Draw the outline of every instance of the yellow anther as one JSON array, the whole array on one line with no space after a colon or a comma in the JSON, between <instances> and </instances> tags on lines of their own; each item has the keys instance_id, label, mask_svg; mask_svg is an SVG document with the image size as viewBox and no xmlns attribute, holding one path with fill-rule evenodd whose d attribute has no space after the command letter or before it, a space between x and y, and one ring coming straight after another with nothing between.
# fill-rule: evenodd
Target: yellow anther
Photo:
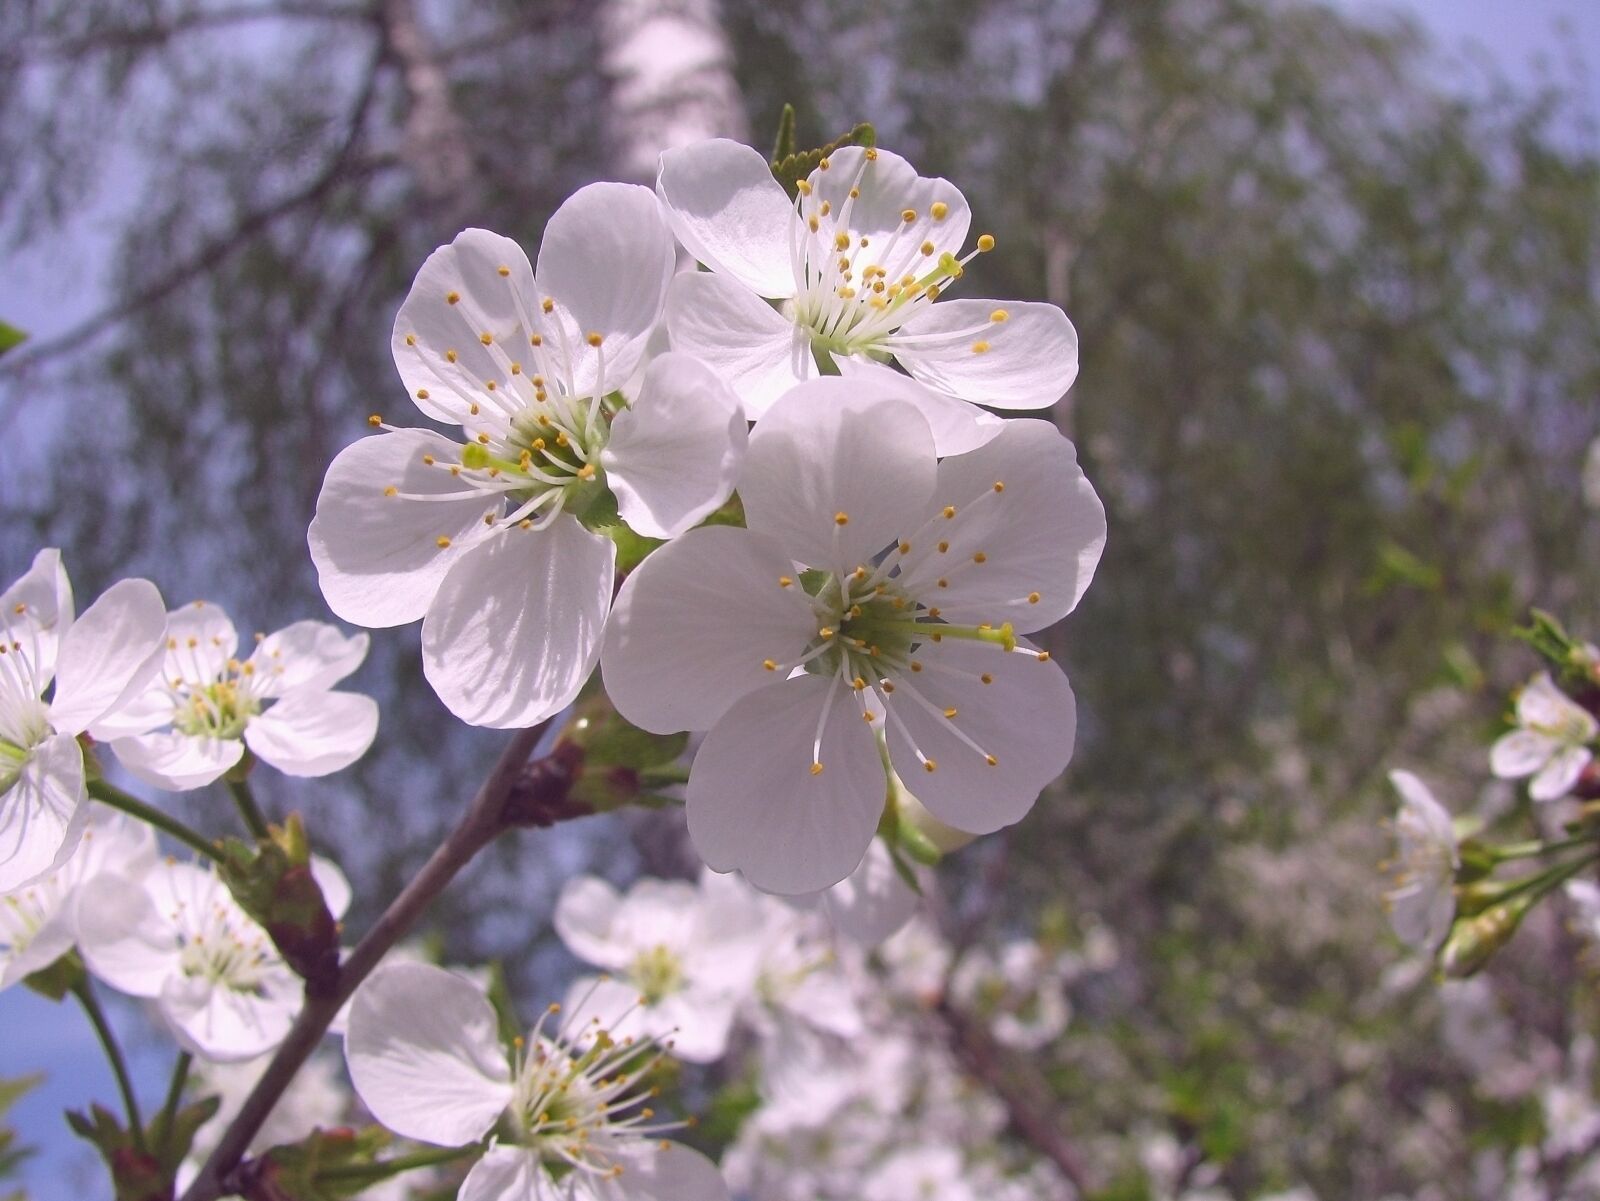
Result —
<instances>
[{"instance_id":1,"label":"yellow anther","mask_svg":"<svg viewBox=\"0 0 1600 1201\"><path fill-rule=\"evenodd\" d=\"M866 580L870 574L864 566L858 566L850 575L859 582Z\"/></svg>"},{"instance_id":2,"label":"yellow anther","mask_svg":"<svg viewBox=\"0 0 1600 1201\"><path fill-rule=\"evenodd\" d=\"M447 293L446 298L447 303L453 305L457 304L461 298L459 292L453 290Z\"/></svg>"},{"instance_id":3,"label":"yellow anther","mask_svg":"<svg viewBox=\"0 0 1600 1201\"><path fill-rule=\"evenodd\" d=\"M812 194L813 189L807 180L799 180L797 183L797 188L800 194L804 196L808 196Z\"/></svg>"},{"instance_id":4,"label":"yellow anther","mask_svg":"<svg viewBox=\"0 0 1600 1201\"><path fill-rule=\"evenodd\" d=\"M785 576L780 576L778 580L780 587L787 588L792 586L794 581L791 577Z\"/></svg>"},{"instance_id":5,"label":"yellow anther","mask_svg":"<svg viewBox=\"0 0 1600 1201\"><path fill-rule=\"evenodd\" d=\"M834 241L835 249L842 251L848 249L850 242L849 234L841 233L836 234Z\"/></svg>"},{"instance_id":6,"label":"yellow anther","mask_svg":"<svg viewBox=\"0 0 1600 1201\"><path fill-rule=\"evenodd\" d=\"M948 550L950 545L948 541L941 540L937 545L937 549L939 553L946 553Z\"/></svg>"},{"instance_id":7,"label":"yellow anther","mask_svg":"<svg viewBox=\"0 0 1600 1201\"><path fill-rule=\"evenodd\" d=\"M924 760L923 764L925 771L931 773L937 770L937 762L931 758Z\"/></svg>"},{"instance_id":8,"label":"yellow anther","mask_svg":"<svg viewBox=\"0 0 1600 1201\"><path fill-rule=\"evenodd\" d=\"M577 477L586 481L592 479L595 474L595 466L591 463L586 463L576 471Z\"/></svg>"},{"instance_id":9,"label":"yellow anther","mask_svg":"<svg viewBox=\"0 0 1600 1201\"><path fill-rule=\"evenodd\" d=\"M417 343L417 334L406 334L406 346L415 346Z\"/></svg>"},{"instance_id":10,"label":"yellow anther","mask_svg":"<svg viewBox=\"0 0 1600 1201\"><path fill-rule=\"evenodd\" d=\"M911 545L908 541L901 541L898 546L898 550L900 554L909 554L912 548Z\"/></svg>"},{"instance_id":11,"label":"yellow anther","mask_svg":"<svg viewBox=\"0 0 1600 1201\"><path fill-rule=\"evenodd\" d=\"M863 610L859 604L852 604L849 613L850 618L855 619L859 619L863 614Z\"/></svg>"},{"instance_id":12,"label":"yellow anther","mask_svg":"<svg viewBox=\"0 0 1600 1201\"><path fill-rule=\"evenodd\" d=\"M525 518L518 523L519 528L524 531L531 530L533 527L533 520L530 518Z\"/></svg>"},{"instance_id":13,"label":"yellow anther","mask_svg":"<svg viewBox=\"0 0 1600 1201\"><path fill-rule=\"evenodd\" d=\"M435 464L436 460L431 454L424 454L422 460L425 465L431 466Z\"/></svg>"},{"instance_id":14,"label":"yellow anther","mask_svg":"<svg viewBox=\"0 0 1600 1201\"><path fill-rule=\"evenodd\" d=\"M876 161L879 152L873 147L867 147L864 152L864 157L869 161Z\"/></svg>"},{"instance_id":15,"label":"yellow anther","mask_svg":"<svg viewBox=\"0 0 1600 1201\"><path fill-rule=\"evenodd\" d=\"M446 358L449 363L456 363L458 360L458 353L453 349L448 349L446 352Z\"/></svg>"},{"instance_id":16,"label":"yellow anther","mask_svg":"<svg viewBox=\"0 0 1600 1201\"><path fill-rule=\"evenodd\" d=\"M937 285L931 285L923 292L929 301L936 300L940 294L940 290Z\"/></svg>"},{"instance_id":17,"label":"yellow anther","mask_svg":"<svg viewBox=\"0 0 1600 1201\"><path fill-rule=\"evenodd\" d=\"M384 494L387 497L392 497L397 495L398 490L396 486L392 485L385 487Z\"/></svg>"},{"instance_id":18,"label":"yellow anther","mask_svg":"<svg viewBox=\"0 0 1600 1201\"><path fill-rule=\"evenodd\" d=\"M912 660L910 664L910 669L915 673L920 673L923 669L923 665L918 661Z\"/></svg>"},{"instance_id":19,"label":"yellow anther","mask_svg":"<svg viewBox=\"0 0 1600 1201\"><path fill-rule=\"evenodd\" d=\"M1029 592L1027 599L1029 604L1038 604L1041 598L1041 594L1038 591Z\"/></svg>"},{"instance_id":20,"label":"yellow anther","mask_svg":"<svg viewBox=\"0 0 1600 1201\"><path fill-rule=\"evenodd\" d=\"M825 199L820 205L819 211L822 216L829 216L831 213L831 203Z\"/></svg>"},{"instance_id":21,"label":"yellow anther","mask_svg":"<svg viewBox=\"0 0 1600 1201\"><path fill-rule=\"evenodd\" d=\"M492 345L493 341L493 335L489 332L486 331L480 334L479 339L482 344L486 346Z\"/></svg>"},{"instance_id":22,"label":"yellow anther","mask_svg":"<svg viewBox=\"0 0 1600 1201\"><path fill-rule=\"evenodd\" d=\"M817 216L814 214L807 219L808 228L814 233L819 231L820 223Z\"/></svg>"},{"instance_id":23,"label":"yellow anther","mask_svg":"<svg viewBox=\"0 0 1600 1201\"><path fill-rule=\"evenodd\" d=\"M876 715L870 710L864 710L862 715L865 722L870 723L874 720Z\"/></svg>"},{"instance_id":24,"label":"yellow anther","mask_svg":"<svg viewBox=\"0 0 1600 1201\"><path fill-rule=\"evenodd\" d=\"M514 376L521 374L522 369L520 363L514 362L510 365L510 374Z\"/></svg>"},{"instance_id":25,"label":"yellow anther","mask_svg":"<svg viewBox=\"0 0 1600 1201\"><path fill-rule=\"evenodd\" d=\"M814 761L811 766L810 773L813 777L822 774L823 766L820 761Z\"/></svg>"},{"instance_id":26,"label":"yellow anther","mask_svg":"<svg viewBox=\"0 0 1600 1201\"><path fill-rule=\"evenodd\" d=\"M856 199L860 197L860 190L856 187L852 187L849 192L850 199Z\"/></svg>"},{"instance_id":27,"label":"yellow anther","mask_svg":"<svg viewBox=\"0 0 1600 1201\"><path fill-rule=\"evenodd\" d=\"M990 349L990 345L987 341L981 340L976 342L972 345L971 349L974 354L984 354Z\"/></svg>"},{"instance_id":28,"label":"yellow anther","mask_svg":"<svg viewBox=\"0 0 1600 1201\"><path fill-rule=\"evenodd\" d=\"M955 506L945 506L942 511L942 514L945 519L953 519L957 511Z\"/></svg>"},{"instance_id":29,"label":"yellow anther","mask_svg":"<svg viewBox=\"0 0 1600 1201\"><path fill-rule=\"evenodd\" d=\"M543 339L541 334L537 333L530 334L530 344L535 347L539 347L542 346Z\"/></svg>"},{"instance_id":30,"label":"yellow anther","mask_svg":"<svg viewBox=\"0 0 1600 1201\"><path fill-rule=\"evenodd\" d=\"M1002 309L997 309L989 315L989 320L998 325L1003 321L1007 321L1011 320L1011 314Z\"/></svg>"},{"instance_id":31,"label":"yellow anther","mask_svg":"<svg viewBox=\"0 0 1600 1201\"><path fill-rule=\"evenodd\" d=\"M768 671L775 671L777 668L777 663L773 660L771 658L763 660L763 667Z\"/></svg>"},{"instance_id":32,"label":"yellow anther","mask_svg":"<svg viewBox=\"0 0 1600 1201\"><path fill-rule=\"evenodd\" d=\"M879 685L885 694L892 694L895 690L895 686L892 682L886 681Z\"/></svg>"},{"instance_id":33,"label":"yellow anther","mask_svg":"<svg viewBox=\"0 0 1600 1201\"><path fill-rule=\"evenodd\" d=\"M495 515L492 512L484 515L483 521L486 526L493 526L496 519Z\"/></svg>"},{"instance_id":34,"label":"yellow anther","mask_svg":"<svg viewBox=\"0 0 1600 1201\"><path fill-rule=\"evenodd\" d=\"M930 241L924 241L920 247L921 254L925 256L930 256L935 253L936 246Z\"/></svg>"},{"instance_id":35,"label":"yellow anther","mask_svg":"<svg viewBox=\"0 0 1600 1201\"><path fill-rule=\"evenodd\" d=\"M974 554L973 561L977 564L984 564L987 560L986 553L979 551Z\"/></svg>"},{"instance_id":36,"label":"yellow anther","mask_svg":"<svg viewBox=\"0 0 1600 1201\"><path fill-rule=\"evenodd\" d=\"M548 315L553 312L554 304L552 298L544 298L541 304L542 312Z\"/></svg>"},{"instance_id":37,"label":"yellow anther","mask_svg":"<svg viewBox=\"0 0 1600 1201\"><path fill-rule=\"evenodd\" d=\"M1039 651L1036 656L1036 659L1041 662L1044 662L1049 660L1051 656L1049 651Z\"/></svg>"},{"instance_id":38,"label":"yellow anther","mask_svg":"<svg viewBox=\"0 0 1600 1201\"><path fill-rule=\"evenodd\" d=\"M469 414L474 416L478 415L480 411L480 406L475 402L469 403Z\"/></svg>"},{"instance_id":39,"label":"yellow anther","mask_svg":"<svg viewBox=\"0 0 1600 1201\"><path fill-rule=\"evenodd\" d=\"M1005 489L1005 485L1003 481L996 481L993 486L994 493L1002 493Z\"/></svg>"},{"instance_id":40,"label":"yellow anther","mask_svg":"<svg viewBox=\"0 0 1600 1201\"><path fill-rule=\"evenodd\" d=\"M985 754L985 760L988 765L992 767L998 765L998 760L993 754Z\"/></svg>"},{"instance_id":41,"label":"yellow anther","mask_svg":"<svg viewBox=\"0 0 1600 1201\"><path fill-rule=\"evenodd\" d=\"M447 536L440 535L436 540L436 545L441 549L448 548L451 544L451 539Z\"/></svg>"},{"instance_id":42,"label":"yellow anther","mask_svg":"<svg viewBox=\"0 0 1600 1201\"><path fill-rule=\"evenodd\" d=\"M486 391L495 391L497 388L497 384L495 380L490 379L485 382Z\"/></svg>"},{"instance_id":43,"label":"yellow anther","mask_svg":"<svg viewBox=\"0 0 1600 1201\"><path fill-rule=\"evenodd\" d=\"M561 430L556 436L556 445L564 449L571 443L572 439L567 437L567 430Z\"/></svg>"},{"instance_id":44,"label":"yellow anther","mask_svg":"<svg viewBox=\"0 0 1600 1201\"><path fill-rule=\"evenodd\" d=\"M943 635L937 632L930 635L930 640L935 643L942 643Z\"/></svg>"},{"instance_id":45,"label":"yellow anther","mask_svg":"<svg viewBox=\"0 0 1600 1201\"><path fill-rule=\"evenodd\" d=\"M368 425L374 427L378 427L382 425L382 419L381 415L375 413L368 416Z\"/></svg>"},{"instance_id":46,"label":"yellow anther","mask_svg":"<svg viewBox=\"0 0 1600 1201\"><path fill-rule=\"evenodd\" d=\"M603 344L603 335L598 332L591 332L587 335L586 340L589 346L597 348Z\"/></svg>"},{"instance_id":47,"label":"yellow anther","mask_svg":"<svg viewBox=\"0 0 1600 1201\"><path fill-rule=\"evenodd\" d=\"M993 250L996 244L994 237L987 233L980 236L977 240L977 248L980 253L986 253Z\"/></svg>"},{"instance_id":48,"label":"yellow anther","mask_svg":"<svg viewBox=\"0 0 1600 1201\"><path fill-rule=\"evenodd\" d=\"M825 157L820 160L818 165L820 170L827 171L831 165L831 160Z\"/></svg>"},{"instance_id":49,"label":"yellow anther","mask_svg":"<svg viewBox=\"0 0 1600 1201\"><path fill-rule=\"evenodd\" d=\"M852 682L853 688L857 691L863 691L867 686L865 679L858 676Z\"/></svg>"},{"instance_id":50,"label":"yellow anther","mask_svg":"<svg viewBox=\"0 0 1600 1201\"><path fill-rule=\"evenodd\" d=\"M424 389L418 389L415 394L417 399L421 400L425 400L429 398L430 394L427 389L423 388Z\"/></svg>"},{"instance_id":51,"label":"yellow anther","mask_svg":"<svg viewBox=\"0 0 1600 1201\"><path fill-rule=\"evenodd\" d=\"M942 589L948 588L948 580L945 578L941 578L936 581L938 587ZM935 636L935 637L937 641L937 636Z\"/></svg>"},{"instance_id":52,"label":"yellow anther","mask_svg":"<svg viewBox=\"0 0 1600 1201\"><path fill-rule=\"evenodd\" d=\"M948 205L944 202L940 201L932 204L930 209L930 213L934 220L941 221L948 215Z\"/></svg>"},{"instance_id":53,"label":"yellow anther","mask_svg":"<svg viewBox=\"0 0 1600 1201\"><path fill-rule=\"evenodd\" d=\"M484 445L488 445L491 440L488 433L484 432L477 435L477 443Z\"/></svg>"},{"instance_id":54,"label":"yellow anther","mask_svg":"<svg viewBox=\"0 0 1600 1201\"><path fill-rule=\"evenodd\" d=\"M828 627L821 627L818 632L818 637L825 639L832 638L835 634L834 628Z\"/></svg>"},{"instance_id":55,"label":"yellow anther","mask_svg":"<svg viewBox=\"0 0 1600 1201\"><path fill-rule=\"evenodd\" d=\"M849 521L848 515L845 512L841 511L836 513L834 518L836 525L841 526L847 525Z\"/></svg>"},{"instance_id":56,"label":"yellow anther","mask_svg":"<svg viewBox=\"0 0 1600 1201\"><path fill-rule=\"evenodd\" d=\"M914 209L906 208L901 214L903 221L910 223L915 221L918 215Z\"/></svg>"}]
</instances>

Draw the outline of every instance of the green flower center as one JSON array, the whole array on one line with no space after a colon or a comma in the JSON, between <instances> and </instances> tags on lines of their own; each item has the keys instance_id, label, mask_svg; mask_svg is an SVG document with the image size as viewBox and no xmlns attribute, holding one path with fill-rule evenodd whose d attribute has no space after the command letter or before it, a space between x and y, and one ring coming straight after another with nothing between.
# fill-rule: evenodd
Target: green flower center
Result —
<instances>
[{"instance_id":1,"label":"green flower center","mask_svg":"<svg viewBox=\"0 0 1600 1201\"><path fill-rule=\"evenodd\" d=\"M661 944L641 952L629 967L629 978L639 990L647 1005L657 1004L683 987L684 975L681 958L674 952Z\"/></svg>"},{"instance_id":2,"label":"green flower center","mask_svg":"<svg viewBox=\"0 0 1600 1201\"><path fill-rule=\"evenodd\" d=\"M248 721L260 711L260 701L242 683L242 679L231 663L229 674L211 684L189 687L187 694L177 705L172 722L175 729L189 736L234 739L241 736Z\"/></svg>"}]
</instances>

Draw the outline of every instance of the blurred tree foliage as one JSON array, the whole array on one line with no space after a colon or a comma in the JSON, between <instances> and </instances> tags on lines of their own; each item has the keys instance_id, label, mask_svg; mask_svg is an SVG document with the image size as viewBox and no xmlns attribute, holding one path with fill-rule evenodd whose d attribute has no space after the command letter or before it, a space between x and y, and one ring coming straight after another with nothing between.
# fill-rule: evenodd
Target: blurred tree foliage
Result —
<instances>
[{"instance_id":1,"label":"blurred tree foliage","mask_svg":"<svg viewBox=\"0 0 1600 1201\"><path fill-rule=\"evenodd\" d=\"M1092 1143L1146 1123L1170 1130L1244 1194L1304 1179L1327 1197L1378 1196L1428 1180L1464 1196L1474 1139L1525 1140L1527 1123L1476 1110L1411 1144L1393 1137L1464 1080L1427 1037L1431 991L1384 985L1395 959L1376 900L1381 771L1404 757L1461 801L1506 687L1530 666L1502 634L1534 602L1597 634L1597 530L1578 499L1579 464L1600 427L1600 166L1562 88L1443 90L1416 33L1285 0L901 0L723 1L752 129L773 130L783 101L797 105L802 144L872 119L882 144L959 183L1000 248L969 269L964 295L1051 299L1067 308L1083 338L1083 376L1059 412L1111 514L1107 557L1083 607L1055 636L1084 708L1077 764L1014 843L993 839L947 869L968 930L1030 923L1042 904L1063 906L1068 927L1100 913L1125 947L1124 966L1079 1001L1080 1019L1047 1066L1075 1133ZM578 184L609 174L601 32L588 5L547 1L25 0L0 9L0 228L14 244L49 239L65 217L115 222L108 312L66 338L38 338L0 364L5 562L13 574L40 539L65 544L85 596L119 572L149 572L175 602L205 592L264 628L320 610L303 535L326 463L376 409L413 421L387 355L391 317L427 250L472 223L536 244L543 218ZM420 682L412 630L380 635L361 683L384 701L387 734L357 782L293 794L350 853L359 882L384 896L430 846L470 788L488 742L451 724ZM475 952L527 948L538 937L554 878L527 847L510 846L450 899L451 944ZM544 853L625 873L636 860L613 822L588 844ZM1133 1162L1106 1199L1149 1195ZM1545 987L1593 987L1577 969Z\"/></svg>"}]
</instances>

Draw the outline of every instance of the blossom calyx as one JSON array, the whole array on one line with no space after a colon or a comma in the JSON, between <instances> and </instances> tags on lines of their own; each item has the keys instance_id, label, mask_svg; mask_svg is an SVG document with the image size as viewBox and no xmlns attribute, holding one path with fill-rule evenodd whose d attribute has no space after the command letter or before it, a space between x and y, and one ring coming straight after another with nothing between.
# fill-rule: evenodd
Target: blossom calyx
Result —
<instances>
[{"instance_id":1,"label":"blossom calyx","mask_svg":"<svg viewBox=\"0 0 1600 1201\"><path fill-rule=\"evenodd\" d=\"M313 871L308 841L300 815L292 813L283 825L270 827L270 835L253 846L239 839L226 839L219 861L221 875L241 908L265 929L287 964L306 981L308 994L327 995L337 989L339 962L339 928Z\"/></svg>"}]
</instances>

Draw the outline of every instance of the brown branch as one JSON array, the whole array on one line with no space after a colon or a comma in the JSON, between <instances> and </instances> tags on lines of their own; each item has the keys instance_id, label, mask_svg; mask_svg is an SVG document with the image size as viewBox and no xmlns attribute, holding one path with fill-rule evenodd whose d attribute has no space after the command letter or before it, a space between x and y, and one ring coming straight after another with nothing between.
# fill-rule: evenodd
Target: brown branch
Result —
<instances>
[{"instance_id":1,"label":"brown branch","mask_svg":"<svg viewBox=\"0 0 1600 1201\"><path fill-rule=\"evenodd\" d=\"M238 1191L240 1183L232 1179L255 1136L292 1080L321 1040L339 1010L366 977L460 871L499 834L512 826L507 805L547 722L518 732L506 747L470 805L461 822L383 913L339 969L337 989L327 996L310 997L268 1067L184 1196L182 1201L214 1201Z\"/></svg>"},{"instance_id":2,"label":"brown branch","mask_svg":"<svg viewBox=\"0 0 1600 1201\"><path fill-rule=\"evenodd\" d=\"M1032 1147L1055 1164L1068 1179L1079 1196L1088 1196L1091 1190L1087 1172L1066 1132L1048 1088L1033 1070L1016 1057L1007 1055L979 1024L953 1006L946 995L934 1011L946 1029L953 1052L969 1074L990 1089L1003 1102L1012 1128Z\"/></svg>"}]
</instances>

